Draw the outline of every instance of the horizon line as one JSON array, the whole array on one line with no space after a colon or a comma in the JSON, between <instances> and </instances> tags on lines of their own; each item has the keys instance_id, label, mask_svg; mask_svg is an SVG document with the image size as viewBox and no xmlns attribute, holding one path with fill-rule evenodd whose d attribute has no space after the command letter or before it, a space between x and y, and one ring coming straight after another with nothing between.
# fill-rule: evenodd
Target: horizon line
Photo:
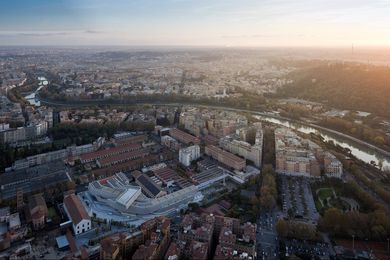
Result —
<instances>
[{"instance_id":1,"label":"horizon line","mask_svg":"<svg viewBox=\"0 0 390 260\"><path fill-rule=\"evenodd\" d=\"M168 44L145 44L141 45L123 44L16 44L12 45L6 44L2 45L0 42L0 48L9 47L85 47L94 47L98 48L109 47L119 47L142 48L205 48L226 48L224 49L234 48L257 49L257 48L290 49L300 49L304 48L317 49L337 49L346 48L350 49L353 45L354 50L361 48L367 49L372 48L386 48L390 49L390 45L358 45L354 44L346 45L211 45L204 45Z\"/></svg>"}]
</instances>

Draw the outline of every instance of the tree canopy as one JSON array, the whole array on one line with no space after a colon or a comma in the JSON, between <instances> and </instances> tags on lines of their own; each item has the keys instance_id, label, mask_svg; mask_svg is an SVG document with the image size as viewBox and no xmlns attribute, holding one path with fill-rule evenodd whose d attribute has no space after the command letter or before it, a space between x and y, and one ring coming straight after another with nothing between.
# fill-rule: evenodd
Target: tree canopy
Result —
<instances>
[{"instance_id":1,"label":"tree canopy","mask_svg":"<svg viewBox=\"0 0 390 260\"><path fill-rule=\"evenodd\" d=\"M390 68L385 67L346 63L336 63L332 64L317 64L311 67L306 67L293 72L288 76L294 81L286 85L278 91L278 95L302 98L319 102L343 109L360 110L371 112L387 117L390 115Z\"/></svg>"}]
</instances>

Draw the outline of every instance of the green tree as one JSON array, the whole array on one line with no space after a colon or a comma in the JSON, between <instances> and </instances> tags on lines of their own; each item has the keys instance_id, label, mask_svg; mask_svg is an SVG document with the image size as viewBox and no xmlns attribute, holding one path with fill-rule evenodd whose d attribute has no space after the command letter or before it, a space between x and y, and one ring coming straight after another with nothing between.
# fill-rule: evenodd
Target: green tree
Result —
<instances>
[{"instance_id":1,"label":"green tree","mask_svg":"<svg viewBox=\"0 0 390 260\"><path fill-rule=\"evenodd\" d=\"M276 223L276 228L278 235L282 237L286 237L288 233L288 224L285 220L281 219Z\"/></svg>"}]
</instances>

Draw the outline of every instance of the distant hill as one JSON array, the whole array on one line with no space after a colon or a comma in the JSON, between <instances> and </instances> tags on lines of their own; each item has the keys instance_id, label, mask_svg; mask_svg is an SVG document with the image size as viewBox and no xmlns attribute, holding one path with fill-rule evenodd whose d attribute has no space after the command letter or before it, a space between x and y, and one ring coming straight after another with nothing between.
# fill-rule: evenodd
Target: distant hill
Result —
<instances>
[{"instance_id":1,"label":"distant hill","mask_svg":"<svg viewBox=\"0 0 390 260\"><path fill-rule=\"evenodd\" d=\"M312 67L305 67L292 72L289 76L294 82L286 85L278 91L278 96L289 97L295 97L320 102L337 108L344 109L367 111L386 117L390 117L390 68L386 67L369 66L356 64L318 64Z\"/></svg>"}]
</instances>

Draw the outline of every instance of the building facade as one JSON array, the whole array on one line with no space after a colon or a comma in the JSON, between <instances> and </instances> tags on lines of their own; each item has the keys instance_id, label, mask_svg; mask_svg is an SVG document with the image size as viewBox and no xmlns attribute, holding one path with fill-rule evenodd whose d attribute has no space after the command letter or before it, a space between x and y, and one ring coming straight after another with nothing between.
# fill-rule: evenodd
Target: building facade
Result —
<instances>
[{"instance_id":1,"label":"building facade","mask_svg":"<svg viewBox=\"0 0 390 260\"><path fill-rule=\"evenodd\" d=\"M179 162L186 166L190 166L191 162L198 159L200 156L200 149L199 145L194 145L189 147L180 149L179 152Z\"/></svg>"},{"instance_id":2,"label":"building facade","mask_svg":"<svg viewBox=\"0 0 390 260\"><path fill-rule=\"evenodd\" d=\"M72 225L75 236L76 235L87 232L87 231L91 229L92 227L91 219L86 210L80 199L77 195L73 194L69 194L64 197L64 209L67 215L72 222Z\"/></svg>"},{"instance_id":3,"label":"building facade","mask_svg":"<svg viewBox=\"0 0 390 260\"><path fill-rule=\"evenodd\" d=\"M223 150L215 146L211 145L207 145L205 148L205 154L222 163L236 170L242 170L246 167L246 163L245 159L239 157L229 152Z\"/></svg>"}]
</instances>

